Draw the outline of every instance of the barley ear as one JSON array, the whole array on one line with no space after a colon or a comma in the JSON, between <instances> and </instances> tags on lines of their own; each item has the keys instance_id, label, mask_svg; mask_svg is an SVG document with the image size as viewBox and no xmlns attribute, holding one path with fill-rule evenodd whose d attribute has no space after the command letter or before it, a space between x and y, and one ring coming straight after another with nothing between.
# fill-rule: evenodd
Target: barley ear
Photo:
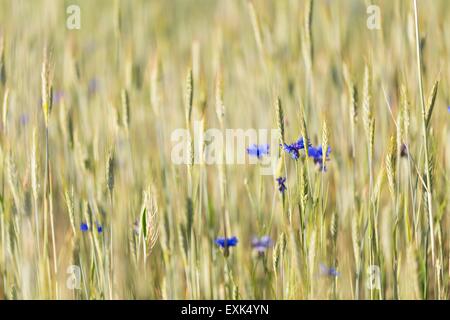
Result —
<instances>
[{"instance_id":1,"label":"barley ear","mask_svg":"<svg viewBox=\"0 0 450 320\"><path fill-rule=\"evenodd\" d=\"M75 220L74 213L74 194L73 189L72 187L70 191L66 190L65 189L64 196L68 212L70 224L74 235L75 234L76 234Z\"/></svg>"},{"instance_id":2,"label":"barley ear","mask_svg":"<svg viewBox=\"0 0 450 320\"><path fill-rule=\"evenodd\" d=\"M260 23L254 6L253 1L248 1L248 5L253 31L260 56L261 60L264 61L264 50L261 32Z\"/></svg>"},{"instance_id":3,"label":"barley ear","mask_svg":"<svg viewBox=\"0 0 450 320\"><path fill-rule=\"evenodd\" d=\"M395 188L396 180L395 182L396 172L396 168L397 146L396 137L397 136L393 135L391 137L389 153L387 154L385 162L386 166L386 170L388 181L389 188L391 195L394 200L395 196Z\"/></svg>"},{"instance_id":4,"label":"barley ear","mask_svg":"<svg viewBox=\"0 0 450 320\"><path fill-rule=\"evenodd\" d=\"M326 119L324 119L322 125L322 149L323 163L325 163L329 144L329 134L328 127Z\"/></svg>"},{"instance_id":5,"label":"barley ear","mask_svg":"<svg viewBox=\"0 0 450 320\"><path fill-rule=\"evenodd\" d=\"M428 129L435 103L438 89L439 81L436 81L434 84L430 94L429 99L427 104L426 119L426 128Z\"/></svg>"},{"instance_id":6,"label":"barley ear","mask_svg":"<svg viewBox=\"0 0 450 320\"><path fill-rule=\"evenodd\" d=\"M42 64L41 77L41 90L42 108L44 116L45 122L46 127L48 127L49 116L52 108L52 91L53 91L50 78L50 66L49 62L48 51L46 47L44 50L44 59Z\"/></svg>"},{"instance_id":7,"label":"barley ear","mask_svg":"<svg viewBox=\"0 0 450 320\"><path fill-rule=\"evenodd\" d=\"M306 156L309 156L308 148L309 142L308 130L307 129L305 116L304 109L303 105L301 105L300 112L300 128L301 134L303 138L305 147L305 152Z\"/></svg>"},{"instance_id":8,"label":"barley ear","mask_svg":"<svg viewBox=\"0 0 450 320\"><path fill-rule=\"evenodd\" d=\"M144 253L147 258L150 254L157 240L159 232L157 217L158 208L156 199L156 195L153 188L149 188L144 191L144 199L142 208L141 212L140 223L140 231L143 238Z\"/></svg>"},{"instance_id":9,"label":"barley ear","mask_svg":"<svg viewBox=\"0 0 450 320\"><path fill-rule=\"evenodd\" d=\"M216 114L219 121L222 126L223 124L225 112L225 107L223 97L223 85L222 74L219 72L216 78L215 89L215 104Z\"/></svg>"},{"instance_id":10,"label":"barley ear","mask_svg":"<svg viewBox=\"0 0 450 320\"><path fill-rule=\"evenodd\" d=\"M409 134L410 119L409 110L410 108L408 98L407 90L404 84L401 87L401 103L402 123L398 125L404 126L402 131L403 133L402 139L406 141L408 140Z\"/></svg>"},{"instance_id":11,"label":"barley ear","mask_svg":"<svg viewBox=\"0 0 450 320\"><path fill-rule=\"evenodd\" d=\"M355 156L355 129L357 120L358 112L358 93L357 86L353 82L350 75L347 64L344 64L343 70L344 78L347 88L348 95L349 109L350 129L352 137L352 151L353 159Z\"/></svg>"},{"instance_id":12,"label":"barley ear","mask_svg":"<svg viewBox=\"0 0 450 320\"><path fill-rule=\"evenodd\" d=\"M364 127L366 134L367 137L370 138L370 126L372 117L372 96L371 94L372 76L370 67L366 64L364 72L363 96L363 121Z\"/></svg>"},{"instance_id":13,"label":"barley ear","mask_svg":"<svg viewBox=\"0 0 450 320\"><path fill-rule=\"evenodd\" d=\"M338 219L337 212L335 211L333 211L333 213L331 217L330 228L330 233L334 243L336 245L338 229Z\"/></svg>"},{"instance_id":14,"label":"barley ear","mask_svg":"<svg viewBox=\"0 0 450 320\"><path fill-rule=\"evenodd\" d=\"M284 145L285 139L284 117L284 114L280 98L278 96L275 103L275 106L276 112L278 131L279 131L280 139L281 144Z\"/></svg>"},{"instance_id":15,"label":"barley ear","mask_svg":"<svg viewBox=\"0 0 450 320\"><path fill-rule=\"evenodd\" d=\"M122 124L127 131L128 131L130 123L130 103L129 94L127 89L123 89L121 93L122 111Z\"/></svg>"},{"instance_id":16,"label":"barley ear","mask_svg":"<svg viewBox=\"0 0 450 320\"><path fill-rule=\"evenodd\" d=\"M357 88L352 79L350 72L346 63L344 63L343 70L343 74L345 83L347 87L349 101L350 103L350 118L352 121L356 121L357 115L357 105L358 99Z\"/></svg>"},{"instance_id":17,"label":"barley ear","mask_svg":"<svg viewBox=\"0 0 450 320\"><path fill-rule=\"evenodd\" d=\"M374 146L375 132L375 119L371 118L369 122L368 131L369 146L368 150L369 156L369 160L372 161L373 157Z\"/></svg>"},{"instance_id":18,"label":"barley ear","mask_svg":"<svg viewBox=\"0 0 450 320\"><path fill-rule=\"evenodd\" d=\"M273 270L277 275L277 270L279 265L280 259L280 252L278 242L276 246L275 244L275 247L273 251L273 257L272 261L273 265Z\"/></svg>"},{"instance_id":19,"label":"barley ear","mask_svg":"<svg viewBox=\"0 0 450 320\"><path fill-rule=\"evenodd\" d=\"M106 165L106 171L107 175L106 177L108 190L109 190L110 195L112 195L114 187L115 179L114 173L115 161L115 155L114 150L110 150L108 157L108 159Z\"/></svg>"},{"instance_id":20,"label":"barley ear","mask_svg":"<svg viewBox=\"0 0 450 320\"><path fill-rule=\"evenodd\" d=\"M309 183L307 171L305 167L306 166L302 166L301 171L300 191L300 202L303 212L306 212L307 200L308 202L309 194Z\"/></svg>"},{"instance_id":21,"label":"barley ear","mask_svg":"<svg viewBox=\"0 0 450 320\"><path fill-rule=\"evenodd\" d=\"M193 101L194 87L192 69L189 69L187 74L186 81L185 105L185 113L187 128L189 128L189 124L191 120L192 111L193 105Z\"/></svg>"},{"instance_id":22,"label":"barley ear","mask_svg":"<svg viewBox=\"0 0 450 320\"><path fill-rule=\"evenodd\" d=\"M283 257L286 245L286 236L284 232L282 232L275 246L275 249L273 253L273 268L276 273L276 269L277 270L281 260L283 259Z\"/></svg>"},{"instance_id":23,"label":"barley ear","mask_svg":"<svg viewBox=\"0 0 450 320\"><path fill-rule=\"evenodd\" d=\"M306 4L304 22L304 27L302 30L301 34L302 50L302 54L306 70L310 76L312 72L313 54L312 27L312 22L313 4L313 0L308 0Z\"/></svg>"}]
</instances>

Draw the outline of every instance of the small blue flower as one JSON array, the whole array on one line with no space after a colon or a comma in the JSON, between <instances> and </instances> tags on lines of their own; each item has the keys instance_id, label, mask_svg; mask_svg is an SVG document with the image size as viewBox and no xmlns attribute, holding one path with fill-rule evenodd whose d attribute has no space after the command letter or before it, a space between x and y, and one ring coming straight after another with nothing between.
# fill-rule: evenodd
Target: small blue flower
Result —
<instances>
[{"instance_id":1,"label":"small blue flower","mask_svg":"<svg viewBox=\"0 0 450 320\"><path fill-rule=\"evenodd\" d=\"M334 277L338 277L340 275L340 271L339 273L336 268L332 267L328 267L325 265L321 263L320 266L320 271L321 275L326 276Z\"/></svg>"},{"instance_id":2,"label":"small blue flower","mask_svg":"<svg viewBox=\"0 0 450 320\"><path fill-rule=\"evenodd\" d=\"M270 237L268 236L263 236L260 238L254 237L252 241L252 247L259 253L263 253L272 245L272 241Z\"/></svg>"},{"instance_id":3,"label":"small blue flower","mask_svg":"<svg viewBox=\"0 0 450 320\"><path fill-rule=\"evenodd\" d=\"M300 149L304 149L304 140L302 137L300 138L293 144L296 148L300 150ZM308 143L309 146L312 144Z\"/></svg>"},{"instance_id":4,"label":"small blue flower","mask_svg":"<svg viewBox=\"0 0 450 320\"><path fill-rule=\"evenodd\" d=\"M299 153L300 150L305 148L304 139L301 137L295 142L291 144L288 144L284 143L283 148L285 151L291 155L292 159L296 160L299 159L300 154ZM309 142L308 145L309 146L310 146Z\"/></svg>"},{"instance_id":5,"label":"small blue flower","mask_svg":"<svg viewBox=\"0 0 450 320\"><path fill-rule=\"evenodd\" d=\"M60 103L63 99L64 97L64 92L60 90L59 91L55 91L53 94L52 99L53 104L56 105Z\"/></svg>"},{"instance_id":6,"label":"small blue flower","mask_svg":"<svg viewBox=\"0 0 450 320\"><path fill-rule=\"evenodd\" d=\"M103 228L102 225L101 225L97 222L96 221L96 226L98 233L102 233L103 232Z\"/></svg>"},{"instance_id":7,"label":"small blue flower","mask_svg":"<svg viewBox=\"0 0 450 320\"><path fill-rule=\"evenodd\" d=\"M29 115L25 113L21 114L19 119L22 126L26 126L29 122Z\"/></svg>"},{"instance_id":8,"label":"small blue flower","mask_svg":"<svg viewBox=\"0 0 450 320\"><path fill-rule=\"evenodd\" d=\"M91 78L88 84L88 95L91 96L97 92L99 87L99 82L97 78Z\"/></svg>"},{"instance_id":9,"label":"small blue flower","mask_svg":"<svg viewBox=\"0 0 450 320\"><path fill-rule=\"evenodd\" d=\"M282 194L287 189L285 185L286 179L285 177L278 177L276 180L278 184L278 189Z\"/></svg>"},{"instance_id":10,"label":"small blue flower","mask_svg":"<svg viewBox=\"0 0 450 320\"><path fill-rule=\"evenodd\" d=\"M261 159L263 155L268 155L269 153L269 146L270 145L266 144L259 145L254 144L248 148L247 149L247 153L251 156L255 156L259 159Z\"/></svg>"},{"instance_id":11,"label":"small blue flower","mask_svg":"<svg viewBox=\"0 0 450 320\"><path fill-rule=\"evenodd\" d=\"M215 241L216 244L222 248L231 247L236 246L238 242L238 240L236 236L234 236L230 238L217 238Z\"/></svg>"},{"instance_id":12,"label":"small blue flower","mask_svg":"<svg viewBox=\"0 0 450 320\"><path fill-rule=\"evenodd\" d=\"M80 226L80 230L83 232L87 232L89 229L88 224L83 222L82 222Z\"/></svg>"},{"instance_id":13,"label":"small blue flower","mask_svg":"<svg viewBox=\"0 0 450 320\"><path fill-rule=\"evenodd\" d=\"M320 170L322 171L326 171L326 167L323 163L323 155L322 146L314 147L309 145L308 149L308 153L309 157L313 158L314 162L314 163L318 165ZM325 160L329 160L329 155L331 152L331 148L328 146L325 158Z\"/></svg>"},{"instance_id":14,"label":"small blue flower","mask_svg":"<svg viewBox=\"0 0 450 320\"><path fill-rule=\"evenodd\" d=\"M308 147L308 151L309 157L316 158L323 158L323 155L322 146L319 145L319 146L315 148L315 147L312 146ZM326 153L326 159L328 159L331 149L329 146Z\"/></svg>"},{"instance_id":15,"label":"small blue flower","mask_svg":"<svg viewBox=\"0 0 450 320\"><path fill-rule=\"evenodd\" d=\"M448 105L447 110L450 114L450 106L449 107Z\"/></svg>"},{"instance_id":16,"label":"small blue flower","mask_svg":"<svg viewBox=\"0 0 450 320\"><path fill-rule=\"evenodd\" d=\"M284 144L283 148L284 148L285 151L291 155L292 159L297 160L299 157L299 153L298 149L293 145L295 144Z\"/></svg>"}]
</instances>

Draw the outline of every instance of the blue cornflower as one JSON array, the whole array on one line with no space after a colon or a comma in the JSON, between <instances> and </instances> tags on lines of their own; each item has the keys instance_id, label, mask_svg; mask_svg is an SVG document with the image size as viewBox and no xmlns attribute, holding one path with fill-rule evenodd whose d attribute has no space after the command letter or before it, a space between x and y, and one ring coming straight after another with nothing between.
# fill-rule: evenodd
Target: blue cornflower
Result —
<instances>
[{"instance_id":1,"label":"blue cornflower","mask_svg":"<svg viewBox=\"0 0 450 320\"><path fill-rule=\"evenodd\" d=\"M252 247L259 253L263 253L272 245L272 241L270 237L268 236L263 236L260 238L254 237L252 241Z\"/></svg>"},{"instance_id":2,"label":"blue cornflower","mask_svg":"<svg viewBox=\"0 0 450 320\"><path fill-rule=\"evenodd\" d=\"M288 144L284 143L283 147L286 152L290 154L293 159L296 160L299 158L299 150L303 149L305 148L304 139L301 137L295 142L291 144Z\"/></svg>"},{"instance_id":3,"label":"blue cornflower","mask_svg":"<svg viewBox=\"0 0 450 320\"><path fill-rule=\"evenodd\" d=\"M91 96L97 92L99 86L99 82L97 78L91 78L88 84L88 95Z\"/></svg>"},{"instance_id":4,"label":"blue cornflower","mask_svg":"<svg viewBox=\"0 0 450 320\"><path fill-rule=\"evenodd\" d=\"M308 149L308 153L309 157L313 158L315 164L319 165L320 170L322 171L326 171L326 167L323 163L323 155L322 146L319 145L318 147L309 146ZM325 158L325 160L329 160L329 155L331 152L331 148L328 146Z\"/></svg>"},{"instance_id":5,"label":"blue cornflower","mask_svg":"<svg viewBox=\"0 0 450 320\"><path fill-rule=\"evenodd\" d=\"M316 158L323 158L323 155L322 146L319 145L317 148L310 146L308 148L308 153L309 157ZM329 146L326 153L326 158L328 159L331 149Z\"/></svg>"},{"instance_id":6,"label":"blue cornflower","mask_svg":"<svg viewBox=\"0 0 450 320\"><path fill-rule=\"evenodd\" d=\"M63 100L64 96L64 92L62 91L56 91L53 93L52 100L52 101L54 105L58 104Z\"/></svg>"},{"instance_id":7,"label":"blue cornflower","mask_svg":"<svg viewBox=\"0 0 450 320\"><path fill-rule=\"evenodd\" d=\"M285 177L279 177L275 180L278 182L278 189L282 194L287 189L285 185L286 179Z\"/></svg>"},{"instance_id":8,"label":"blue cornflower","mask_svg":"<svg viewBox=\"0 0 450 320\"><path fill-rule=\"evenodd\" d=\"M298 139L293 145L298 149L304 149L304 140L302 137ZM308 143L309 146L312 144Z\"/></svg>"},{"instance_id":9,"label":"blue cornflower","mask_svg":"<svg viewBox=\"0 0 450 320\"><path fill-rule=\"evenodd\" d=\"M21 114L19 119L22 126L26 126L28 124L29 120L29 115L25 113L24 113L22 114Z\"/></svg>"},{"instance_id":10,"label":"blue cornflower","mask_svg":"<svg viewBox=\"0 0 450 320\"><path fill-rule=\"evenodd\" d=\"M83 222L82 222L80 226L80 230L83 232L85 232L89 230L88 224Z\"/></svg>"},{"instance_id":11,"label":"blue cornflower","mask_svg":"<svg viewBox=\"0 0 450 320\"><path fill-rule=\"evenodd\" d=\"M217 238L215 241L216 244L221 247L224 248L236 246L238 242L238 240L236 236L234 236L230 238Z\"/></svg>"},{"instance_id":12,"label":"blue cornflower","mask_svg":"<svg viewBox=\"0 0 450 320\"><path fill-rule=\"evenodd\" d=\"M292 159L297 160L299 157L299 153L298 149L293 145L295 144L287 144L285 143L283 147L285 151L291 155Z\"/></svg>"},{"instance_id":13,"label":"blue cornflower","mask_svg":"<svg viewBox=\"0 0 450 320\"><path fill-rule=\"evenodd\" d=\"M96 221L96 226L98 233L102 233L103 232L103 228L102 225L101 225L97 222Z\"/></svg>"},{"instance_id":14,"label":"blue cornflower","mask_svg":"<svg viewBox=\"0 0 450 320\"><path fill-rule=\"evenodd\" d=\"M447 109L450 114L450 106L448 106Z\"/></svg>"},{"instance_id":15,"label":"blue cornflower","mask_svg":"<svg viewBox=\"0 0 450 320\"><path fill-rule=\"evenodd\" d=\"M332 267L328 267L325 265L321 263L320 266L320 271L321 275L326 276L334 277L338 277L340 275L340 271L339 273L336 268Z\"/></svg>"},{"instance_id":16,"label":"blue cornflower","mask_svg":"<svg viewBox=\"0 0 450 320\"><path fill-rule=\"evenodd\" d=\"M266 144L259 145L254 144L248 148L247 149L247 153L251 156L255 156L259 159L261 159L263 155L268 155L269 153L269 146L270 145Z\"/></svg>"}]
</instances>

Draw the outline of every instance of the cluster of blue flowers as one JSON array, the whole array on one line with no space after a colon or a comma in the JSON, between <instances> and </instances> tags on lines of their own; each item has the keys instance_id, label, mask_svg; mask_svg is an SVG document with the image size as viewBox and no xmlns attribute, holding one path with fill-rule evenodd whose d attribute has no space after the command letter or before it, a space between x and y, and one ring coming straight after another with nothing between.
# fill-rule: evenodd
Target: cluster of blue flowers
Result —
<instances>
[{"instance_id":1,"label":"cluster of blue flowers","mask_svg":"<svg viewBox=\"0 0 450 320\"><path fill-rule=\"evenodd\" d=\"M251 245L253 249L257 252L260 257L272 246L273 242L269 236L266 235L259 238L255 236L252 240ZM235 236L231 236L233 237L227 238L222 237L215 239L215 243L221 248L226 250L230 247L235 247L238 243L238 238ZM335 267L329 267L322 263L319 266L320 274L321 276L334 278L340 276L340 274Z\"/></svg>"},{"instance_id":2,"label":"cluster of blue flowers","mask_svg":"<svg viewBox=\"0 0 450 320\"><path fill-rule=\"evenodd\" d=\"M326 171L326 167L323 163L324 158L326 159L324 160L329 160L329 155L331 152L331 148L328 146L325 157L323 155L323 149L321 145L320 145L316 148L312 147L308 147L308 156L312 158L313 158L314 163L319 166L320 171Z\"/></svg>"},{"instance_id":3,"label":"cluster of blue flowers","mask_svg":"<svg viewBox=\"0 0 450 320\"><path fill-rule=\"evenodd\" d=\"M258 157L256 158L260 159L265 155L269 155L269 151L270 147L268 144L264 144L260 145L253 144L248 148L246 149L248 154L251 156ZM282 194L287 189L285 185L286 179L285 177L279 177L275 180L278 182L278 189ZM294 151L296 147L300 148L300 144L298 145L292 146L292 152L296 152Z\"/></svg>"},{"instance_id":4,"label":"cluster of blue flowers","mask_svg":"<svg viewBox=\"0 0 450 320\"><path fill-rule=\"evenodd\" d=\"M323 162L324 160L329 160L329 155L332 149L328 147L324 158L323 154L323 149L321 145L314 147L309 141L307 145L308 151L308 156L313 159L314 163L319 166L320 171L326 171L326 167ZM282 146L285 152L289 153L292 159L296 160L300 158L300 150L305 149L305 143L303 138L299 138L296 142L289 144L284 143ZM263 254L272 244L272 239L268 236L264 236L260 238L255 237L252 241L252 246L259 254ZM265 155L269 154L269 144L258 145L254 144L246 149L248 154L257 158L260 159ZM230 238L218 238L214 241L218 246L224 249L236 246L238 242L237 236L234 236ZM335 268L329 268L324 265L320 265L322 275L335 276L336 278L339 274ZM285 184L286 180L286 177L279 176L276 180L278 184L278 189L280 193L284 193L287 188Z\"/></svg>"},{"instance_id":5,"label":"cluster of blue flowers","mask_svg":"<svg viewBox=\"0 0 450 320\"><path fill-rule=\"evenodd\" d=\"M299 138L297 141L291 144L288 144L284 143L283 147L285 151L291 155L292 159L296 160L299 159L300 155L299 151L305 148L304 142L303 138ZM308 147L312 146L310 145L312 144L308 144Z\"/></svg>"},{"instance_id":6,"label":"cluster of blue flowers","mask_svg":"<svg viewBox=\"0 0 450 320\"><path fill-rule=\"evenodd\" d=\"M259 253L263 253L272 245L272 241L270 237L268 236L263 236L260 238L254 237L252 240L252 247ZM224 248L232 247L236 246L238 242L238 238L235 236L228 238L223 238L223 237L215 239L215 242L219 247Z\"/></svg>"},{"instance_id":7,"label":"cluster of blue flowers","mask_svg":"<svg viewBox=\"0 0 450 320\"><path fill-rule=\"evenodd\" d=\"M87 223L83 222L80 225L80 229L82 232L86 232L89 231L89 227ZM97 222L96 223L96 227L97 231L99 234L103 232L103 226L101 225Z\"/></svg>"},{"instance_id":8,"label":"cluster of blue flowers","mask_svg":"<svg viewBox=\"0 0 450 320\"><path fill-rule=\"evenodd\" d=\"M323 162L324 158L329 161L329 155L331 152L331 148L328 146L325 157L323 155L323 149L321 145L314 147L308 142L307 146L308 150L308 156L313 159L314 163L319 166L320 171L326 171L326 167ZM303 138L299 138L295 143L289 144L284 143L283 148L285 152L289 153L292 159L296 160L300 158L300 150L305 149L305 144Z\"/></svg>"}]
</instances>

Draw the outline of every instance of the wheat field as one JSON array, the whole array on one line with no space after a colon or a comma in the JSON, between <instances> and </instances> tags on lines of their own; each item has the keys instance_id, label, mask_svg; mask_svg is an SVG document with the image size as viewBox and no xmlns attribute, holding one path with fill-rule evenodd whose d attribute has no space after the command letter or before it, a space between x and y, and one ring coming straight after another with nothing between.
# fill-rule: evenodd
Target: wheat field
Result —
<instances>
[{"instance_id":1,"label":"wheat field","mask_svg":"<svg viewBox=\"0 0 450 320\"><path fill-rule=\"evenodd\" d=\"M445 0L341 0L176 0L172 1L0 0L0 284L0 299L450 299L450 93L450 2ZM204 156L214 142L194 135L196 124L202 133L213 128L218 135L228 130L273 130L276 142L266 149L263 141L235 144L235 152L246 157L245 163L207 163ZM176 163L173 158L175 130L190 132L185 163ZM261 174L264 159L273 159L269 174ZM224 147L216 149L221 160L230 150Z\"/></svg>"}]
</instances>

